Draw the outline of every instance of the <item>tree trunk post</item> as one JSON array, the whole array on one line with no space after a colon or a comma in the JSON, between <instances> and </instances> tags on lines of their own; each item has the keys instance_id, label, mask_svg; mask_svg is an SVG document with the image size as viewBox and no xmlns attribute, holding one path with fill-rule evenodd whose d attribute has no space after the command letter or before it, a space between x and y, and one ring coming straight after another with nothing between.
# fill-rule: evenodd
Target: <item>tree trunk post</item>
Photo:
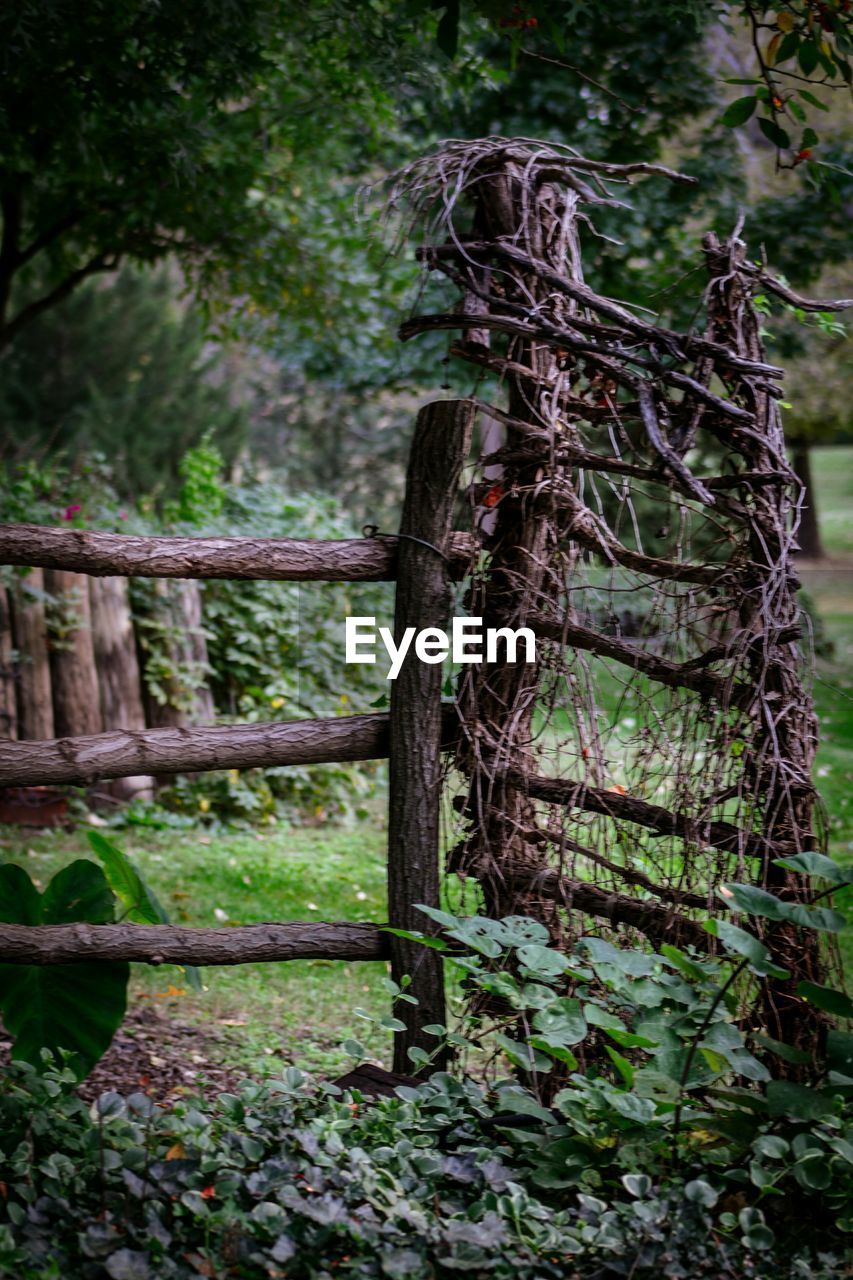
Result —
<instances>
[{"instance_id":1,"label":"tree trunk post","mask_svg":"<svg viewBox=\"0 0 853 1280\"><path fill-rule=\"evenodd\" d=\"M791 461L794 472L802 487L802 496L798 534L799 549L802 555L811 559L822 559L825 554L821 539L811 463L811 449L807 442L794 440L790 447Z\"/></svg>"},{"instance_id":2,"label":"tree trunk post","mask_svg":"<svg viewBox=\"0 0 853 1280\"><path fill-rule=\"evenodd\" d=\"M56 597L58 613L48 629L55 727L56 735L62 738L99 733L102 727L99 692L92 637L88 582L84 575L62 570L46 570L45 585L48 592Z\"/></svg>"},{"instance_id":3,"label":"tree trunk post","mask_svg":"<svg viewBox=\"0 0 853 1280\"><path fill-rule=\"evenodd\" d=\"M18 581L13 596L13 631L18 657L17 675L18 737L25 740L44 740L54 738L54 722L44 600L45 587L43 571L33 567L24 579Z\"/></svg>"},{"instance_id":4,"label":"tree trunk post","mask_svg":"<svg viewBox=\"0 0 853 1280\"><path fill-rule=\"evenodd\" d=\"M140 674L126 579L105 577L89 579L92 634L104 730L143 731L146 727ZM119 799L152 798L154 793L154 779L147 774L115 780L109 786L110 793Z\"/></svg>"},{"instance_id":5,"label":"tree trunk post","mask_svg":"<svg viewBox=\"0 0 853 1280\"><path fill-rule=\"evenodd\" d=\"M15 681L15 671L13 663L14 646L10 597L5 587L0 586L0 737L8 739L16 739L18 735Z\"/></svg>"},{"instance_id":6,"label":"tree trunk post","mask_svg":"<svg viewBox=\"0 0 853 1280\"><path fill-rule=\"evenodd\" d=\"M439 828L441 791L442 663L425 664L410 650L390 691L390 770L388 872L389 922L393 927L430 932L430 922L414 904L439 905ZM449 545L454 504L461 470L469 452L475 407L470 401L444 401L427 405L418 416L407 472L406 493L401 520L394 630L397 644L407 628L446 627L452 598L446 553ZM443 962L440 953L411 941L391 936L392 979L400 985L405 975L412 980L407 990L419 1003L399 1002L394 1011L406 1028L395 1037L394 1070L410 1073L414 1067L407 1051L414 1047L434 1052L436 1040L423 1035L422 1026L445 1022Z\"/></svg>"}]
</instances>

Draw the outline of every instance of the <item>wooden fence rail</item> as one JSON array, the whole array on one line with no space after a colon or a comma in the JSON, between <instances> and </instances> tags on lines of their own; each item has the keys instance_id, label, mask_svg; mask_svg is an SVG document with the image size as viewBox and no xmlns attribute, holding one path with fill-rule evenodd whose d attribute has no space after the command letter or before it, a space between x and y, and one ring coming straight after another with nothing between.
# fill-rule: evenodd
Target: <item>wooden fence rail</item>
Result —
<instances>
[{"instance_id":1,"label":"wooden fence rail","mask_svg":"<svg viewBox=\"0 0 853 1280\"><path fill-rule=\"evenodd\" d=\"M398 536L382 536L337 540L298 540L242 537L226 538L192 537L151 537L32 525L0 525L0 564L68 570L99 576L289 581L383 581L397 578ZM463 575L476 549L476 541L470 534L452 533L447 550L453 577Z\"/></svg>"},{"instance_id":2,"label":"wooden fence rail","mask_svg":"<svg viewBox=\"0 0 853 1280\"><path fill-rule=\"evenodd\" d=\"M378 712L334 718L130 731L122 731L42 741L0 741L0 786L65 785L91 785L101 780L148 774L169 774L210 771L227 768L269 768L278 766L346 762L388 757L388 714Z\"/></svg>"},{"instance_id":3,"label":"wooden fence rail","mask_svg":"<svg viewBox=\"0 0 853 1280\"><path fill-rule=\"evenodd\" d=\"M40 925L0 924L0 962L37 965L76 963L92 961L136 961L155 965L166 963L203 966L318 958L352 961L377 961L389 956L387 936L378 924L362 922L310 922L265 923L219 928L207 928L164 925L111 924L95 925L83 923Z\"/></svg>"}]
</instances>

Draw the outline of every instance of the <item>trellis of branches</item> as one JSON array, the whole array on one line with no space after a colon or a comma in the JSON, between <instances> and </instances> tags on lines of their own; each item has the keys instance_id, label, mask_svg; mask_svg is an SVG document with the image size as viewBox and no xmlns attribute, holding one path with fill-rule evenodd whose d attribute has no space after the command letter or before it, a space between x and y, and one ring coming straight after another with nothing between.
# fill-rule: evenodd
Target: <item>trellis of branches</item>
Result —
<instances>
[{"instance_id":1,"label":"trellis of branches","mask_svg":"<svg viewBox=\"0 0 853 1280\"><path fill-rule=\"evenodd\" d=\"M490 627L532 627L538 636L536 663L499 662L463 668L455 691L461 743L448 781L458 819L448 856L450 870L477 880L492 916L524 911L546 921L556 942L566 943L590 922L638 930L654 942L713 947L696 914L715 910L717 888L728 879L746 879L790 898L803 893L802 881L776 865L776 858L821 846L823 835L812 775L817 728L804 673L794 554L802 493L786 458L779 410L782 370L767 361L752 296L758 286L792 300L791 292L748 258L739 225L725 244L709 234L702 246L707 275L701 326L675 332L631 306L600 295L584 278L582 247L599 209L624 203L615 194L639 176L679 183L690 179L656 165L617 166L586 160L567 147L493 138L451 143L397 175L387 208L401 239L415 238L422 266L459 290L450 308L417 314L401 326L403 341L437 329L455 333L450 350L475 368L481 412L479 471L468 491L487 555L467 594L466 608ZM810 932L768 923L793 979L768 983L763 996L766 1024L778 1039L806 1043L817 1031L793 990L797 979L819 977L823 958ZM798 307L828 309L844 305L795 299Z\"/></svg>"}]
</instances>

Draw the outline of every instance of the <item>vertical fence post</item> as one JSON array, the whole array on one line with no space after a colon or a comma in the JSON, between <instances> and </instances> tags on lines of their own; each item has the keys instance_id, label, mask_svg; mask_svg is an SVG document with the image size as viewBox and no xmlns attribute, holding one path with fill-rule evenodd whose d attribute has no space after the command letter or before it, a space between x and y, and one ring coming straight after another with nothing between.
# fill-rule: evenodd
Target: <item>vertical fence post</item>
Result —
<instances>
[{"instance_id":1,"label":"vertical fence post","mask_svg":"<svg viewBox=\"0 0 853 1280\"><path fill-rule=\"evenodd\" d=\"M393 927L427 930L430 923L413 904L439 905L439 842L441 783L441 663L428 664L417 659L412 645L396 680L390 684L390 779L388 861L388 919ZM448 566L442 554L448 545L460 472L469 452L475 407L469 400L434 402L420 411L410 453L400 530L394 630L397 645L406 628L447 627L451 598ZM394 1070L411 1073L410 1046L433 1051L437 1041L422 1034L422 1026L445 1021L443 962L437 951L391 936L392 978L399 983L405 974L412 978L408 992L417 998L418 1005L400 1001L394 1011L407 1028L395 1037Z\"/></svg>"}]
</instances>

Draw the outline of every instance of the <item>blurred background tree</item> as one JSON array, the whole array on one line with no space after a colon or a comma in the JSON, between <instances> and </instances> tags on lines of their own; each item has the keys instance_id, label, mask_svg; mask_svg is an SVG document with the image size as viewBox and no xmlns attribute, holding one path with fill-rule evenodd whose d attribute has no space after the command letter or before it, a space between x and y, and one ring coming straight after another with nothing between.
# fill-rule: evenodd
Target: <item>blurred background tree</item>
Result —
<instances>
[{"instance_id":1,"label":"blurred background tree","mask_svg":"<svg viewBox=\"0 0 853 1280\"><path fill-rule=\"evenodd\" d=\"M569 143L587 154L614 161L663 160L698 178L695 188L640 182L630 189L631 210L606 212L597 229L621 243L588 235L585 259L598 287L676 321L688 318L703 281L697 238L709 225L725 235L744 206L748 239L797 286L849 261L849 126L844 110L851 17L841 0L791 0L773 9L703 0L629 0L607 13L590 0L407 0L403 3L321 0L299 8L266 0L94 1L81 8L67 0L14 0L0 12L0 211L0 398L11 450L76 453L106 448L124 494L174 491L178 455L209 431L231 463L338 496L356 517L394 523L413 407L439 386L469 393L470 373L447 357L443 338L401 348L394 335L419 286L416 265L384 255L374 221L356 214L356 193L448 135L518 134ZM819 347L822 366L839 358L837 333ZM166 267L150 279L125 267Z\"/></svg>"}]
</instances>

